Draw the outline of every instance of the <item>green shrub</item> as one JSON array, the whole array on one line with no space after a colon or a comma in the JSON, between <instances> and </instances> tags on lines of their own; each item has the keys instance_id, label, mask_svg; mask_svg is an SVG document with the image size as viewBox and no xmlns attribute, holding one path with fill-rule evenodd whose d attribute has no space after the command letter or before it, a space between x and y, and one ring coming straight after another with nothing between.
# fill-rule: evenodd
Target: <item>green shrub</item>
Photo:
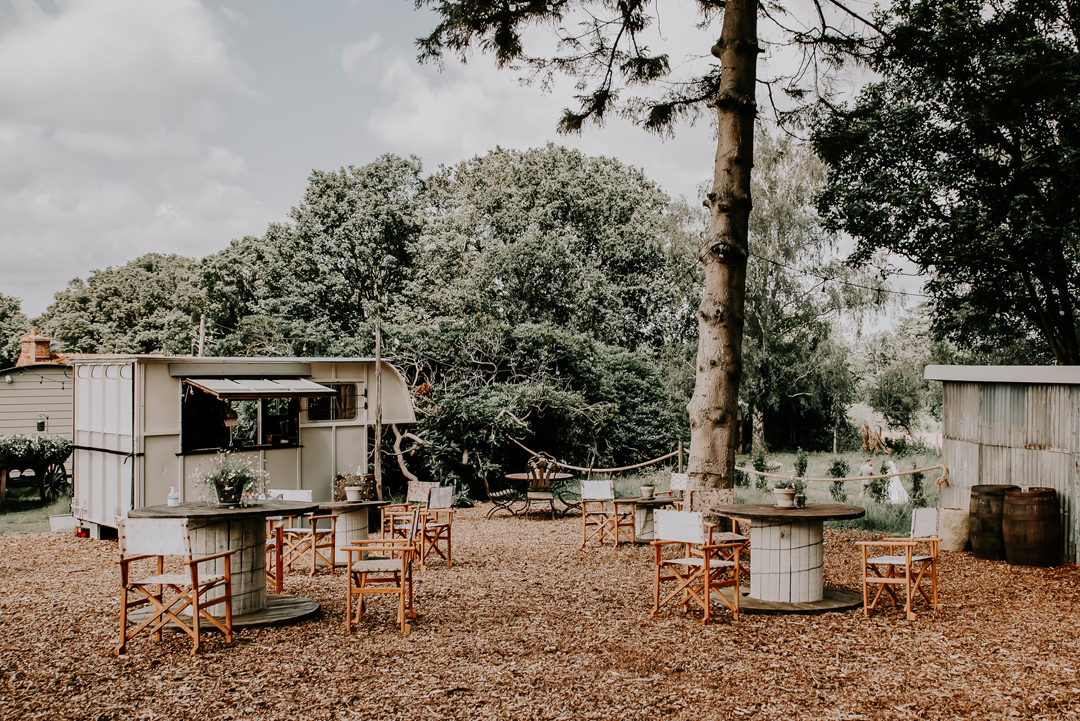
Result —
<instances>
[{"instance_id":1,"label":"green shrub","mask_svg":"<svg viewBox=\"0 0 1080 721\"><path fill-rule=\"evenodd\" d=\"M805 477L809 459L809 453L801 448L797 448L796 455L793 463L794 467L795 475L799 477Z\"/></svg>"},{"instance_id":2,"label":"green shrub","mask_svg":"<svg viewBox=\"0 0 1080 721\"><path fill-rule=\"evenodd\" d=\"M735 469L734 481L735 487L749 487L749 476L746 472Z\"/></svg>"},{"instance_id":3,"label":"green shrub","mask_svg":"<svg viewBox=\"0 0 1080 721\"><path fill-rule=\"evenodd\" d=\"M768 471L768 459L766 451L761 446L753 451L751 460L754 470L763 473ZM757 475L754 486L760 490L767 490L769 487L769 480L764 476Z\"/></svg>"},{"instance_id":4,"label":"green shrub","mask_svg":"<svg viewBox=\"0 0 1080 721\"><path fill-rule=\"evenodd\" d=\"M915 507L926 507L927 501L924 486L924 475L921 471L911 474L912 493L911 491L911 501Z\"/></svg>"},{"instance_id":5,"label":"green shrub","mask_svg":"<svg viewBox=\"0 0 1080 721\"><path fill-rule=\"evenodd\" d=\"M827 470L829 477L838 478L842 478L847 477L850 472L850 465L846 459L842 458L835 458L830 464ZM837 481L830 484L830 493L833 499L838 503L848 503L848 496L843 481Z\"/></svg>"},{"instance_id":6,"label":"green shrub","mask_svg":"<svg viewBox=\"0 0 1080 721\"><path fill-rule=\"evenodd\" d=\"M40 468L62 463L70 456L73 448L72 442L60 436L44 434L34 435L20 434L0 435L0 458L6 458L6 462L17 468Z\"/></svg>"}]
</instances>

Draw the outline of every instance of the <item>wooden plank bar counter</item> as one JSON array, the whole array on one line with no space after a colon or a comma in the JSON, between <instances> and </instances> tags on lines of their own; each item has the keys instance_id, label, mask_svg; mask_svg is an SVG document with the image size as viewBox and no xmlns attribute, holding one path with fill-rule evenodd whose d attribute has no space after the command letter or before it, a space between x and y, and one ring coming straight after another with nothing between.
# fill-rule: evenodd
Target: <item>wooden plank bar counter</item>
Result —
<instances>
[{"instance_id":1,"label":"wooden plank bar counter","mask_svg":"<svg viewBox=\"0 0 1080 721\"><path fill-rule=\"evenodd\" d=\"M274 500L264 500L249 506L230 508L213 508L202 502L187 502L176 506L158 505L128 511L128 516L134 518L188 518L192 552L196 556L209 555L226 550L237 550L231 561L234 624L238 626L288 622L309 616L319 608L317 603L300 597L282 596L269 596L272 602L268 603L265 563L266 517L281 515L298 515L316 511L319 507L318 502L301 502ZM202 565L204 569L213 566L215 574L224 572L223 559Z\"/></svg>"},{"instance_id":2,"label":"wooden plank bar counter","mask_svg":"<svg viewBox=\"0 0 1080 721\"><path fill-rule=\"evenodd\" d=\"M861 603L861 595L837 589L824 589L824 561L823 524L826 520L854 519L865 515L865 508L841 504L808 504L802 508L782 508L768 504L718 505L714 510L722 516L751 520L751 558L750 585L747 610L783 613L833 610Z\"/></svg>"}]
</instances>

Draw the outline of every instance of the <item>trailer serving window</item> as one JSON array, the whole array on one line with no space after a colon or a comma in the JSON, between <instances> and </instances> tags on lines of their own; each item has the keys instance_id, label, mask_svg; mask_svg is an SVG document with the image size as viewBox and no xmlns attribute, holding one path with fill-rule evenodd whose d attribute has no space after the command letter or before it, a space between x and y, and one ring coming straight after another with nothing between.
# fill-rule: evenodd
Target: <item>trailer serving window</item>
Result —
<instances>
[{"instance_id":1,"label":"trailer serving window","mask_svg":"<svg viewBox=\"0 0 1080 721\"><path fill-rule=\"evenodd\" d=\"M327 382L326 387L335 390L336 394L331 397L312 397L307 400L307 421L312 423L356 419L359 407L356 383L331 384Z\"/></svg>"},{"instance_id":2,"label":"trailer serving window","mask_svg":"<svg viewBox=\"0 0 1080 721\"><path fill-rule=\"evenodd\" d=\"M306 397L336 397L337 391L303 379L185 379L183 383L181 445L182 453L216 452L226 450L284 447L297 447L299 440L300 399Z\"/></svg>"}]
</instances>

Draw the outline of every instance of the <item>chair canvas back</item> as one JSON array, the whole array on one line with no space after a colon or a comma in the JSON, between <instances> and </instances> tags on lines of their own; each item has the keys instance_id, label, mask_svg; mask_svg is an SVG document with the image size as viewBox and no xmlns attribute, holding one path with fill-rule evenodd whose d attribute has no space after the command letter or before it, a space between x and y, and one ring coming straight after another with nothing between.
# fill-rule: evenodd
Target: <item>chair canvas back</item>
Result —
<instances>
[{"instance_id":1,"label":"chair canvas back","mask_svg":"<svg viewBox=\"0 0 1080 721\"><path fill-rule=\"evenodd\" d=\"M688 474L684 473L672 473L669 487L671 491L686 491L688 484Z\"/></svg>"},{"instance_id":2,"label":"chair canvas back","mask_svg":"<svg viewBox=\"0 0 1080 721\"><path fill-rule=\"evenodd\" d=\"M410 481L408 484L406 502L412 504L422 504L427 502L429 493L431 489L439 487L440 483L434 482Z\"/></svg>"},{"instance_id":3,"label":"chair canvas back","mask_svg":"<svg viewBox=\"0 0 1080 721\"><path fill-rule=\"evenodd\" d=\"M698 544L704 543L705 535L703 520L703 514L699 512L686 512L667 510L655 510L654 519L655 539L661 541L672 541L685 543Z\"/></svg>"},{"instance_id":4,"label":"chair canvas back","mask_svg":"<svg viewBox=\"0 0 1080 721\"><path fill-rule=\"evenodd\" d=\"M118 539L121 556L148 554L154 555L191 557L191 550L187 519L149 518L125 518L118 521Z\"/></svg>"},{"instance_id":5,"label":"chair canvas back","mask_svg":"<svg viewBox=\"0 0 1080 721\"><path fill-rule=\"evenodd\" d=\"M431 510L446 509L452 506L454 495L454 490L453 486L437 486L430 489L427 500L427 508Z\"/></svg>"},{"instance_id":6,"label":"chair canvas back","mask_svg":"<svg viewBox=\"0 0 1080 721\"><path fill-rule=\"evenodd\" d=\"M914 508L912 515L911 538L929 538L937 535L938 513L938 509L934 508Z\"/></svg>"},{"instance_id":7,"label":"chair canvas back","mask_svg":"<svg viewBox=\"0 0 1080 721\"><path fill-rule=\"evenodd\" d=\"M587 480L581 482L581 496L582 500L601 500L605 501L614 499L613 481L609 480Z\"/></svg>"},{"instance_id":8,"label":"chair canvas back","mask_svg":"<svg viewBox=\"0 0 1080 721\"><path fill-rule=\"evenodd\" d=\"M302 502L311 502L313 499L313 490L285 489L270 489L267 494L273 499L278 499L287 501Z\"/></svg>"}]
</instances>

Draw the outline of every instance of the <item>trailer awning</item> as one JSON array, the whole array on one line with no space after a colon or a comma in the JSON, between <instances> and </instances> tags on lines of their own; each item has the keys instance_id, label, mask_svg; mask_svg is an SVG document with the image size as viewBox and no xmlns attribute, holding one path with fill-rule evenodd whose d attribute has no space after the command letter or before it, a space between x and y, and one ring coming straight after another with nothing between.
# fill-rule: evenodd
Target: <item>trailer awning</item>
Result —
<instances>
[{"instance_id":1,"label":"trailer awning","mask_svg":"<svg viewBox=\"0 0 1080 721\"><path fill-rule=\"evenodd\" d=\"M322 397L336 396L338 391L302 378L290 379L254 379L250 378L232 379L225 378L205 379L188 379L182 381L223 400L241 400L275 398Z\"/></svg>"}]
</instances>

